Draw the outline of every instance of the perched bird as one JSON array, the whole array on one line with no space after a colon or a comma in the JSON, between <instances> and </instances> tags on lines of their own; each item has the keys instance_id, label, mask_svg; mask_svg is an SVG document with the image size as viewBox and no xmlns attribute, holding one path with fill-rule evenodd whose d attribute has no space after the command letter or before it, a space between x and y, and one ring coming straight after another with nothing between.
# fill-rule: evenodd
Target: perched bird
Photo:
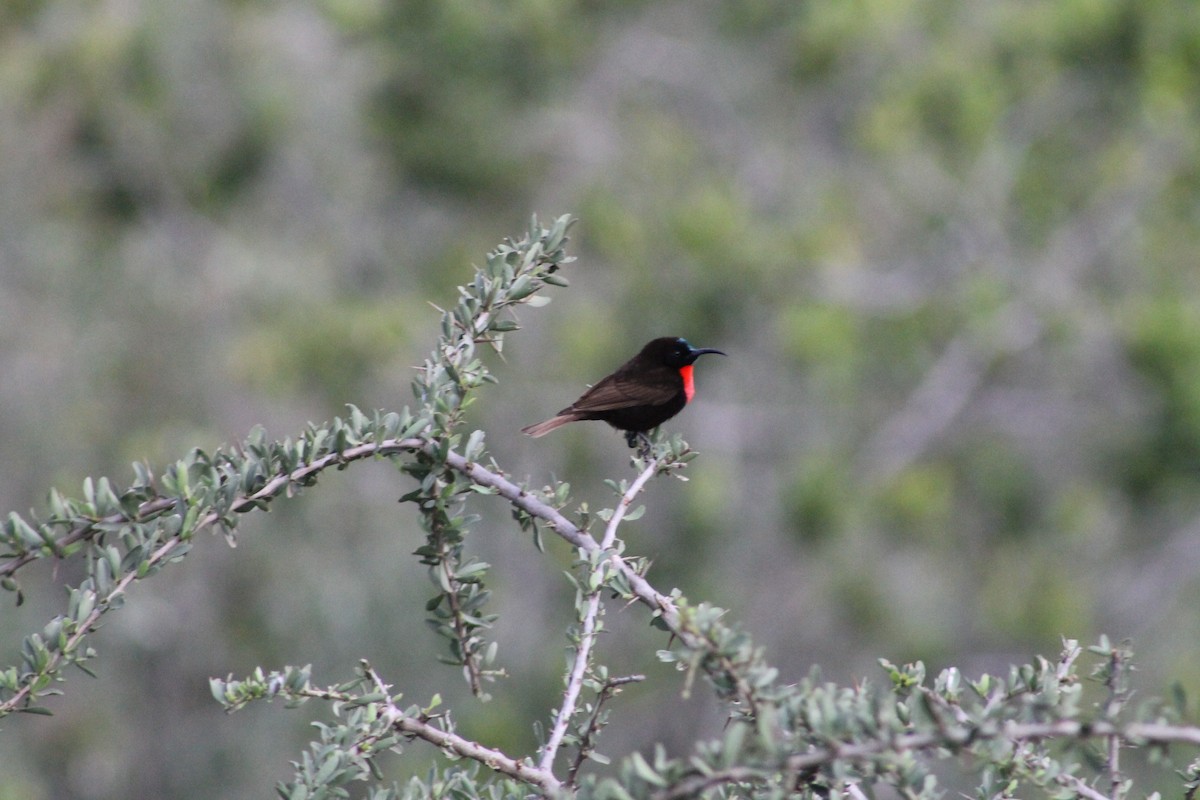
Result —
<instances>
[{"instance_id":1,"label":"perched bird","mask_svg":"<svg viewBox=\"0 0 1200 800\"><path fill-rule=\"evenodd\" d=\"M521 432L537 438L567 423L582 420L601 420L626 433L626 439L630 447L636 446L639 437L677 414L694 396L693 364L702 354L713 353L725 355L722 351L710 348L693 348L684 338L662 337L651 341L633 358L590 388L578 399L551 419L523 428Z\"/></svg>"}]
</instances>

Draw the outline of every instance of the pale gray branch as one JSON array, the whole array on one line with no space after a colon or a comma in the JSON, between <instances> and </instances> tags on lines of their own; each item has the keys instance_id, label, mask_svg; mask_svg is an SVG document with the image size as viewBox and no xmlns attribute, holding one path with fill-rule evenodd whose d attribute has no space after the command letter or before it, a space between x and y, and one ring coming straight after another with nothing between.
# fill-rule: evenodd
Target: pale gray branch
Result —
<instances>
[{"instance_id":1,"label":"pale gray branch","mask_svg":"<svg viewBox=\"0 0 1200 800\"><path fill-rule=\"evenodd\" d=\"M598 563L592 574L595 587L588 592L586 609L583 615L579 641L565 690L562 703L556 713L554 725L543 749L539 764L540 769L551 770L555 757L577 708L580 693L590 659L591 650L596 636L601 600L603 574L610 565L610 559ZM612 547L619 526L633 500L659 468L660 459L651 459L649 464L622 496L609 521L599 548L606 551ZM615 553L612 558L617 562L623 563Z\"/></svg>"},{"instance_id":2,"label":"pale gray branch","mask_svg":"<svg viewBox=\"0 0 1200 800\"><path fill-rule=\"evenodd\" d=\"M440 728L426 721L407 714L391 699L390 686L384 683L374 669L368 669L368 674L379 693L388 698L384 710L391 727L398 731L427 741L446 751L478 762L495 771L537 788L545 795L556 795L561 788L561 784L551 771L534 767L526 762L515 759L498 750L487 747Z\"/></svg>"}]
</instances>

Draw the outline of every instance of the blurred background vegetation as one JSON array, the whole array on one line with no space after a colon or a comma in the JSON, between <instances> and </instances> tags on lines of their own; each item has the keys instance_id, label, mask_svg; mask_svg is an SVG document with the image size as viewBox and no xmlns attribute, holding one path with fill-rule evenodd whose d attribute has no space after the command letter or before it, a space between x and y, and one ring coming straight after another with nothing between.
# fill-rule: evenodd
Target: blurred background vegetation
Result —
<instances>
[{"instance_id":1,"label":"blurred background vegetation","mask_svg":"<svg viewBox=\"0 0 1200 800\"><path fill-rule=\"evenodd\" d=\"M869 0L697 2L273 0L19 0L0 8L0 510L38 507L51 484L74 492L88 473L127 482L133 458L164 465L191 448L237 441L257 422L279 439L354 404L395 409L409 401L409 370L434 342L436 312L497 240L524 230L529 213L574 213L572 287L526 318L474 413L499 464L521 480L569 479L577 501L609 503L601 477L628 474L622 437L599 424L573 426L536 442L519 435L657 335L679 335L730 354L698 365L699 400L670 425L703 453L684 482L652 485L647 516L625 529L630 552L652 556L654 584L730 608L785 674L799 678L815 664L839 682L877 677L876 657L979 672L1057 652L1060 636L1132 638L1144 695L1165 692L1172 681L1200 694L1200 68L1200 6L1190 0ZM562 543L539 556L501 508L483 504L475 551L493 564L501 661L513 675L477 705L421 621L430 585L411 552L420 539L403 477L383 463L357 465L244 525L236 551L214 536L182 564L141 585L96 639L98 681L78 674L47 718L12 718L0 737L0 800L264 796L298 756L318 709L261 708L227 718L209 696L207 677L312 661L317 683L338 682L363 655L414 702L442 690L465 732L520 754L536 747L529 724L557 700L570 603ZM701 691L685 702L641 610L612 608L599 657L615 672L646 672L651 680L618 699L600 751L617 754L662 740L673 753L722 728L722 711ZM27 575L28 603L0 611L6 664L15 662L20 639L58 611L75 576L69 568ZM419 746L394 764L397 776L426 769L432 754Z\"/></svg>"}]
</instances>

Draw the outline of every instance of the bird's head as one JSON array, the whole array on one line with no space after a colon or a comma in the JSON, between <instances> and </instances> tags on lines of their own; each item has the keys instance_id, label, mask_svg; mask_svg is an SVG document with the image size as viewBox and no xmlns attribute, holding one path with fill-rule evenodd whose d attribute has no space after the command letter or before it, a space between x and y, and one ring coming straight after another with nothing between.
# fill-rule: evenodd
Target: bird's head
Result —
<instances>
[{"instance_id":1,"label":"bird's head","mask_svg":"<svg viewBox=\"0 0 1200 800\"><path fill-rule=\"evenodd\" d=\"M652 341L645 346L640 355L667 366L674 368L680 368L692 365L702 354L711 353L726 355L723 351L712 348L696 348L689 344L685 339L677 337L662 337Z\"/></svg>"}]
</instances>

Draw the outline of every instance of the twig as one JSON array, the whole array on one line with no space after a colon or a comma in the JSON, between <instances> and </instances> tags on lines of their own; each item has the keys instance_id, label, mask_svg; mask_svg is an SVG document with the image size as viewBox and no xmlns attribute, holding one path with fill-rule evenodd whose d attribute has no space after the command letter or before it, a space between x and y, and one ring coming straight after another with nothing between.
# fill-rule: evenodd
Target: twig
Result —
<instances>
[{"instance_id":1,"label":"twig","mask_svg":"<svg viewBox=\"0 0 1200 800\"><path fill-rule=\"evenodd\" d=\"M1120 800L1123 794L1121 786L1122 785L1121 776L1119 765L1119 752L1121 744L1120 737L1114 734L1108 738L1108 749L1109 755L1108 764L1108 768L1110 780L1111 800Z\"/></svg>"},{"instance_id":2,"label":"twig","mask_svg":"<svg viewBox=\"0 0 1200 800\"><path fill-rule=\"evenodd\" d=\"M1179 726L1157 723L1133 723L1120 727L1103 720L1089 723L1070 720L1046 723L1008 723L997 728L977 727L971 729L969 738L974 742L1003 739L1013 742L1034 742L1050 739L1073 739L1078 741L1115 736L1122 740L1160 744L1183 743L1200 746L1200 727ZM854 743L834 744L790 756L786 761L787 769L797 773L825 766L836 761L868 761L892 752L919 751L944 747L946 740L944 732L903 735ZM765 779L769 773L747 767L736 767L706 775L693 775L665 788L653 795L653 800L684 800L716 785ZM966 741L966 731L956 739Z\"/></svg>"},{"instance_id":3,"label":"twig","mask_svg":"<svg viewBox=\"0 0 1200 800\"><path fill-rule=\"evenodd\" d=\"M1110 800L1104 794L1098 791L1088 784L1082 779L1070 773L1060 773L1055 776L1054 780L1060 785L1068 787L1077 795L1088 800Z\"/></svg>"},{"instance_id":4,"label":"twig","mask_svg":"<svg viewBox=\"0 0 1200 800\"><path fill-rule=\"evenodd\" d=\"M606 527L605 533L601 542L601 549L609 549L615 540L616 531L633 501L642 490L647 482L656 472L660 463L660 459L652 459L623 495Z\"/></svg>"},{"instance_id":5,"label":"twig","mask_svg":"<svg viewBox=\"0 0 1200 800\"><path fill-rule=\"evenodd\" d=\"M577 775L583 764L592 751L594 737L600 726L599 722L603 704L610 698L615 695L621 686L630 683L643 681L645 676L641 674L607 679L604 683L599 693L591 715L581 737L576 757L567 775L566 786L572 788L576 786Z\"/></svg>"},{"instance_id":6,"label":"twig","mask_svg":"<svg viewBox=\"0 0 1200 800\"><path fill-rule=\"evenodd\" d=\"M74 631L67 639L63 646L52 653L40 671L39 675L51 675L56 671L66 657L80 645L84 637L94 630L102 615L108 611L112 600L122 595L132 583L138 580L138 573L132 570L116 582L108 593L98 600L90 614L78 621ZM0 704L0 716L22 707L37 681L32 679L27 681L6 700ZM170 557L180 540L174 536L156 549L145 562L152 567Z\"/></svg>"},{"instance_id":7,"label":"twig","mask_svg":"<svg viewBox=\"0 0 1200 800\"><path fill-rule=\"evenodd\" d=\"M453 590L444 593L448 604L453 622L453 628L462 655L463 665L468 677L468 683L473 696L478 697L482 694L480 667L476 654L471 651L470 640L470 634L465 625L463 614L457 591ZM453 574L443 548L443 558L439 566L443 571L447 584L453 589L459 585Z\"/></svg>"},{"instance_id":8,"label":"twig","mask_svg":"<svg viewBox=\"0 0 1200 800\"><path fill-rule=\"evenodd\" d=\"M388 698L384 710L393 728L402 733L422 739L456 755L476 761L495 771L540 789L544 795L556 795L561 788L561 783L550 771L533 767L527 763L515 759L495 749L487 747L442 729L424 720L410 716L397 706L391 697L390 688L372 668L368 668L367 673L379 693Z\"/></svg>"},{"instance_id":9,"label":"twig","mask_svg":"<svg viewBox=\"0 0 1200 800\"><path fill-rule=\"evenodd\" d=\"M595 585L588 593L586 609L582 617L582 627L562 703L556 713L555 721L539 760L539 768L550 770L569 724L577 709L579 696L590 660L590 654L596 635L597 622L599 615L604 571L614 563L625 563L615 554L610 558L600 560L592 572ZM612 547L619 526L633 500L657 470L660 463L658 459L652 459L647 466L622 496L607 525L599 549L605 552Z\"/></svg>"},{"instance_id":10,"label":"twig","mask_svg":"<svg viewBox=\"0 0 1200 800\"><path fill-rule=\"evenodd\" d=\"M1114 719L1120 711L1126 699L1126 688L1124 682L1124 673L1125 667L1124 654L1120 647L1113 647L1110 652L1105 681L1106 687L1109 691L1109 697L1105 707L1105 715L1110 719ZM1123 795L1121 775L1119 765L1120 737L1114 734L1108 737L1108 768L1111 800L1121 800Z\"/></svg>"}]
</instances>

